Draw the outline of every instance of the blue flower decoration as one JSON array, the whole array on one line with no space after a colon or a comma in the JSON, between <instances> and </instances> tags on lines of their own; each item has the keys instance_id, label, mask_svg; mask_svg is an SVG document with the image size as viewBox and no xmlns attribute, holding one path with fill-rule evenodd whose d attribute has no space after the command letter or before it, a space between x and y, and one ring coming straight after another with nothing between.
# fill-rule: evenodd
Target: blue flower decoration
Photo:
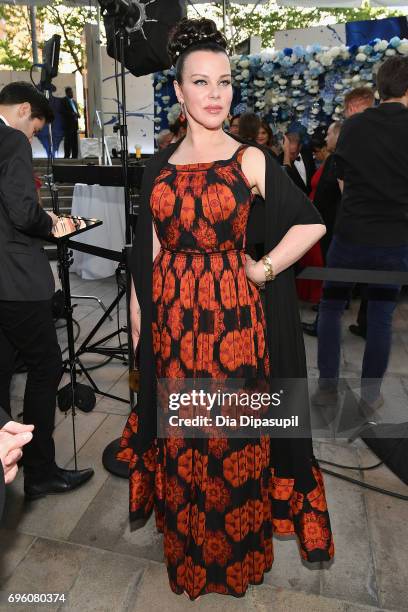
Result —
<instances>
[{"instance_id":1,"label":"blue flower decoration","mask_svg":"<svg viewBox=\"0 0 408 612\"><path fill-rule=\"evenodd\" d=\"M293 54L297 56L298 58L302 58L305 57L306 53L304 47L298 45L293 48Z\"/></svg>"}]
</instances>

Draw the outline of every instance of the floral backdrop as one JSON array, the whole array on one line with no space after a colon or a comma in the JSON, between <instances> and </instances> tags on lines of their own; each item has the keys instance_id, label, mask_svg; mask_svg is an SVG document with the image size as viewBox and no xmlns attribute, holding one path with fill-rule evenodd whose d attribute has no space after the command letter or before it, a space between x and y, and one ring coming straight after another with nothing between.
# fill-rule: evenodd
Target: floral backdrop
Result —
<instances>
[{"instance_id":1,"label":"floral backdrop","mask_svg":"<svg viewBox=\"0 0 408 612\"><path fill-rule=\"evenodd\" d=\"M325 126L332 121L341 117L344 94L353 88L364 85L374 87L375 83L375 74L380 62L389 56L397 54L408 55L408 40L394 37L390 41L375 39L362 46L339 46L328 48L315 45L304 47L298 46L273 52L266 52L256 55L235 56L231 58L234 93L234 97L231 112L235 114L247 111L254 111L265 117L275 132L279 132L294 124L310 135L320 126ZM155 100L155 133L159 132L177 119L180 109L173 88L174 71L172 69L154 74Z\"/></svg>"}]
</instances>

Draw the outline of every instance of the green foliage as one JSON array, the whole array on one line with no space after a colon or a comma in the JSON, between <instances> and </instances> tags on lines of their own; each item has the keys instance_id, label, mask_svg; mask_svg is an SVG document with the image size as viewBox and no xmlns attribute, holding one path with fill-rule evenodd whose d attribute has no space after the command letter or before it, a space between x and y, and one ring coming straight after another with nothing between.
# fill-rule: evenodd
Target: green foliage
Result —
<instances>
[{"instance_id":1,"label":"green foliage","mask_svg":"<svg viewBox=\"0 0 408 612\"><path fill-rule=\"evenodd\" d=\"M84 68L85 54L84 43L82 37L84 27L86 22L95 19L96 12L93 8L81 7L70 8L64 7L64 0L55 0L47 6L38 9L38 18L56 27L55 31L61 35L61 51L68 53L71 57L78 71L82 74Z\"/></svg>"},{"instance_id":2,"label":"green foliage","mask_svg":"<svg viewBox=\"0 0 408 612\"><path fill-rule=\"evenodd\" d=\"M32 63L30 22L27 7L23 6L4 5L0 5L0 19L5 21L6 34L3 40L0 40L0 67L5 67L14 70L25 70L29 69Z\"/></svg>"},{"instance_id":3,"label":"green foliage","mask_svg":"<svg viewBox=\"0 0 408 612\"><path fill-rule=\"evenodd\" d=\"M327 23L344 23L357 20L378 19L402 14L397 10L392 10L384 8L369 8L366 3L362 8L350 9L339 8L335 9L310 9L295 7L278 7L274 0L270 0L267 4L256 6L252 5L246 6L230 5L229 12L229 22L227 22L227 33L232 46L244 40L251 35L261 36L263 48L274 46L274 40L275 32L288 29L305 28ZM222 3L211 3L212 15L206 10L206 5L197 7L200 14L215 18L218 26L222 28ZM189 12L189 17L198 17L197 11L190 7Z\"/></svg>"},{"instance_id":4,"label":"green foliage","mask_svg":"<svg viewBox=\"0 0 408 612\"><path fill-rule=\"evenodd\" d=\"M0 41L0 67L7 67L13 70L29 70L32 64L31 59L28 58L26 59L20 56L18 52L14 49L8 40Z\"/></svg>"},{"instance_id":5,"label":"green foliage","mask_svg":"<svg viewBox=\"0 0 408 612\"><path fill-rule=\"evenodd\" d=\"M96 9L84 7L65 7L63 0L54 0L46 6L37 8L37 27L47 25L52 27L53 31L61 35L61 51L69 54L77 70L82 73L84 66L85 52L82 37L83 30L86 22L96 18ZM5 21L6 36L4 40L0 40L0 64L16 70L24 70L29 69L32 63L32 52L30 22L28 10L26 6L0 5L0 18ZM38 47L42 48L45 36L37 31L39 40Z\"/></svg>"}]
</instances>

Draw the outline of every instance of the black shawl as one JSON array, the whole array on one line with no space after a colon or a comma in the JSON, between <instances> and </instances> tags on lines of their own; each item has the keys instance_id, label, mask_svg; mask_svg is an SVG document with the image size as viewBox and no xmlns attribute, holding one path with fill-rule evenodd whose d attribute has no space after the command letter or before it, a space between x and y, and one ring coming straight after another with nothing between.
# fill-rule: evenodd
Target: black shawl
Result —
<instances>
[{"instance_id":1,"label":"black shawl","mask_svg":"<svg viewBox=\"0 0 408 612\"><path fill-rule=\"evenodd\" d=\"M141 311L141 322L139 354L140 386L136 411L138 419L137 432L130 437L129 444L138 457L150 447L156 436L156 386L155 365L152 341L152 265L153 261L152 216L150 205L150 197L155 179L179 145L180 141L153 156L147 163L142 182L142 189L135 241L130 254L129 265ZM293 266L279 274L274 281L265 284L267 338L272 376L279 379L292 378L305 379L307 374L304 344L299 314ZM293 225L322 223L320 215L307 197L294 184L284 171L266 152L263 148L258 146L265 153L266 163L265 212L265 252L272 250ZM274 440L273 457L277 476L296 478L296 490L307 493L317 486L310 466L314 461L311 437L303 438ZM252 221L250 215L248 229L250 233Z\"/></svg>"}]
</instances>

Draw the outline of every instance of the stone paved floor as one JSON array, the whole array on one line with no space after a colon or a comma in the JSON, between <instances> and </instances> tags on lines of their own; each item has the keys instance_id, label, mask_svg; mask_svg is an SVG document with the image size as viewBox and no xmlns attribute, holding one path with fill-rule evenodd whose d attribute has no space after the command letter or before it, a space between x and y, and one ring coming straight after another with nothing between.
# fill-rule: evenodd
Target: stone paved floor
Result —
<instances>
[{"instance_id":1,"label":"stone paved floor","mask_svg":"<svg viewBox=\"0 0 408 612\"><path fill-rule=\"evenodd\" d=\"M94 411L87 414L78 411L76 423L79 468L94 466L95 476L86 486L71 494L48 497L28 505L23 502L21 473L9 488L6 511L0 534L0 610L52 610L134 612L184 611L188 606L197 611L240 610L296 612L379 610L408 610L408 502L363 489L328 475L325 480L336 547L336 560L329 566L311 568L301 562L295 541L275 540L275 562L263 585L250 588L244 598L238 599L217 595L206 595L196 602L174 595L169 588L162 550L162 537L156 532L153 517L142 530L130 532L127 517L128 490L127 481L112 476L102 468L101 455L106 445L120 434L128 412L127 404L98 396ZM408 302L400 302L395 318L393 350L384 390L387 402L406 422L408 390ZM317 457L345 464L364 466L376 463L377 459L360 439L349 445L345 439L316 439L315 444ZM57 409L55 436L58 463L62 466L73 466L72 421ZM113 362L92 373L102 389L127 397L127 375L123 366ZM5 599L5 593L29 593L66 593L67 603L42 607L38 605L10 606ZM345 376L358 376L364 342L344 331L342 370ZM78 294L96 294L108 304L117 291L112 278L101 281L83 281L72 275L72 291ZM369 483L407 495L408 488L383 465L374 471L352 473ZM81 302L75 309L75 317L81 327L81 339L89 331L99 314L94 302ZM25 375L16 375L12 389L14 415L21 411ZM305 337L310 377L316 377L316 340ZM358 304L345 314L345 325L353 321ZM116 326L114 322L104 325L103 335ZM315 314L306 308L303 318L311 320ZM61 345L65 347L65 332L60 330ZM94 356L86 356L84 362L95 363Z\"/></svg>"}]
</instances>

